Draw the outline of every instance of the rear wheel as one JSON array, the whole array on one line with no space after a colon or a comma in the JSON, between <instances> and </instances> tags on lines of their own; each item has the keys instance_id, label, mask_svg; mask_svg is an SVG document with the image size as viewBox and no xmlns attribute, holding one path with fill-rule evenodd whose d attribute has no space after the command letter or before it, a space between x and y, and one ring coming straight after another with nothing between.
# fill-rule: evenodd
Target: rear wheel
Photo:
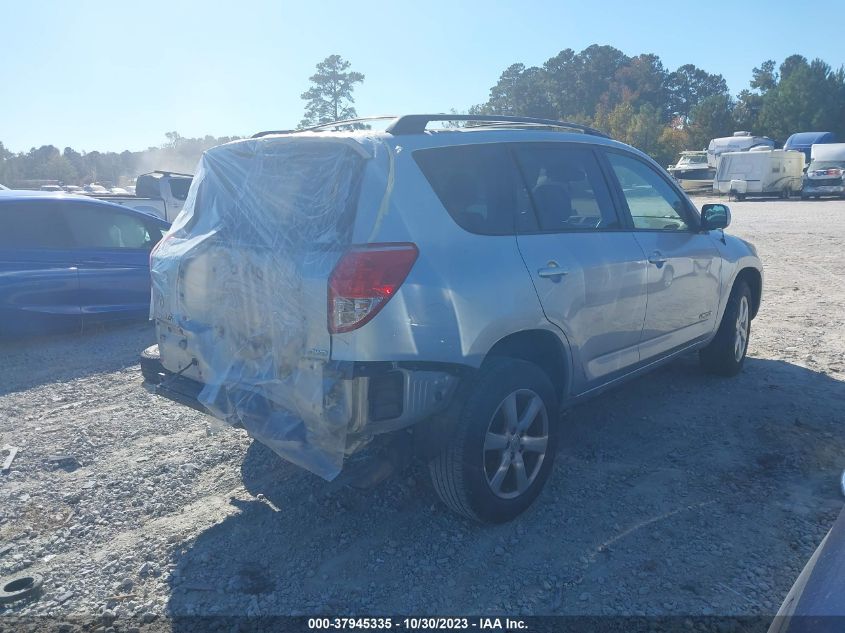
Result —
<instances>
[{"instance_id":1,"label":"rear wheel","mask_svg":"<svg viewBox=\"0 0 845 633\"><path fill-rule=\"evenodd\" d=\"M512 519L528 508L541 491L549 476L556 450L559 431L557 400L550 380L538 366L522 360L503 358L493 358L487 361L457 404L452 437L442 451L429 464L434 489L443 502L454 511L469 518L486 523L501 523Z\"/></svg>"},{"instance_id":2,"label":"rear wheel","mask_svg":"<svg viewBox=\"0 0 845 633\"><path fill-rule=\"evenodd\" d=\"M708 372L724 376L734 376L741 371L747 352L751 321L751 294L748 285L743 281L737 281L732 290L720 325L714 340L699 352L699 356L702 367Z\"/></svg>"}]
</instances>

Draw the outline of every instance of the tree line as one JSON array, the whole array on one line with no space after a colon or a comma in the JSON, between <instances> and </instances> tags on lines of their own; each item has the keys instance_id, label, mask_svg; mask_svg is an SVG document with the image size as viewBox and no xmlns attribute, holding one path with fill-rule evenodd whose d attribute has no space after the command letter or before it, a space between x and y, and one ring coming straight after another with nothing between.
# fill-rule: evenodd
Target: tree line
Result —
<instances>
[{"instance_id":1,"label":"tree line","mask_svg":"<svg viewBox=\"0 0 845 633\"><path fill-rule=\"evenodd\" d=\"M768 59L752 70L748 87L733 97L723 76L688 63L670 71L656 54L646 53L630 56L609 45L592 45L579 52L567 48L537 67L516 63L506 68L490 91L487 101L470 108L471 113L527 116L565 120L590 125L653 156L659 163L668 164L682 149L703 149L711 139L744 130L783 142L792 133L802 131L832 131L845 142L845 68L834 69L821 59L809 60L795 53L779 64ZM239 137L186 138L170 131L164 144L138 152L79 152L67 146L62 152L51 144L19 153L9 152L0 141L0 183L15 187L28 180L55 180L67 184L85 184L97 181L114 186L151 169L192 172L203 150ZM309 89L301 95L306 107L299 128L356 116L353 91L366 78L339 55L331 55L318 64Z\"/></svg>"},{"instance_id":2,"label":"tree line","mask_svg":"<svg viewBox=\"0 0 845 633\"><path fill-rule=\"evenodd\" d=\"M119 186L127 183L139 174L159 169L171 171L192 173L203 151L217 145L234 140L240 137L215 137L208 135L202 138L184 138L177 132L167 132L165 143L141 151L105 152L81 152L66 146L62 151L51 144L31 149L27 152L12 153L0 141L0 183L10 187L36 186L40 182L57 181L65 185L83 185L96 182L109 186Z\"/></svg>"},{"instance_id":3,"label":"tree line","mask_svg":"<svg viewBox=\"0 0 845 633\"><path fill-rule=\"evenodd\" d=\"M749 86L733 97L722 75L710 73L692 64L685 64L674 70L666 69L658 56L649 53L630 56L611 46L592 45L579 52L567 48L540 66L527 67L519 63L508 66L491 90L487 101L470 109L477 114L506 114L568 120L593 126L652 155L659 163L668 164L682 149L704 149L710 139L729 135L740 129L783 142L792 133L802 131L831 131L845 141L845 70L833 68L821 59L809 60L798 54L786 58L779 66L770 59L753 69Z\"/></svg>"}]
</instances>

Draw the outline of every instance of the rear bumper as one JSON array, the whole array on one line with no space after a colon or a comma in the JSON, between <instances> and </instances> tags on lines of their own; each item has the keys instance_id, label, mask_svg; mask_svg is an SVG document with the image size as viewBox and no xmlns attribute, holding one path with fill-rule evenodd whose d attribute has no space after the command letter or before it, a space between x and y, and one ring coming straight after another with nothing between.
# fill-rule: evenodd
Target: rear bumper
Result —
<instances>
[{"instance_id":1,"label":"rear bumper","mask_svg":"<svg viewBox=\"0 0 845 633\"><path fill-rule=\"evenodd\" d=\"M338 382L347 402L348 420L347 432L351 440L406 428L442 411L449 405L462 376L468 369L458 365L448 366L437 364L418 363L414 366L388 362L339 362L332 365L331 372L340 378ZM161 362L157 344L143 352L141 360L145 381L154 386L156 394L204 413L213 414L199 399L205 385L198 381L167 370ZM331 393L324 393L324 398L337 398L337 390L333 388ZM268 411L276 406L267 402ZM232 419L225 419L227 423L233 424Z\"/></svg>"},{"instance_id":2,"label":"rear bumper","mask_svg":"<svg viewBox=\"0 0 845 633\"><path fill-rule=\"evenodd\" d=\"M845 184L831 185L815 184L809 181L805 181L802 190L802 194L807 195L840 195L845 193Z\"/></svg>"}]
</instances>

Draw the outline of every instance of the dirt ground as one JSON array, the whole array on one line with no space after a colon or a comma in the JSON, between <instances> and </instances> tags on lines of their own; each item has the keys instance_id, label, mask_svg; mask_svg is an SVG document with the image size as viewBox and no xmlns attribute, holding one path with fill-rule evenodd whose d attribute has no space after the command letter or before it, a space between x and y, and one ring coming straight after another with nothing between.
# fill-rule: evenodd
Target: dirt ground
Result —
<instances>
[{"instance_id":1,"label":"dirt ground","mask_svg":"<svg viewBox=\"0 0 845 633\"><path fill-rule=\"evenodd\" d=\"M440 504L419 464L372 490L334 489L323 481L281 461L236 429L213 432L204 415L154 396L143 389L136 355L155 340L151 326L142 324L83 335L10 343L0 349L0 443L21 447L9 474L0 475L0 577L23 571L44 576L43 594L36 600L0 609L0 629L5 614L78 616L120 629L121 622L165 622L173 615L366 614L370 613L771 615L844 504L837 484L845 463L845 201L748 201L732 204L733 224L729 231L755 243L766 267L763 306L753 325L748 363L739 378L719 379L702 374L692 356L572 410L565 418L565 435L549 485L533 508L511 524L486 528L453 516Z\"/></svg>"}]
</instances>

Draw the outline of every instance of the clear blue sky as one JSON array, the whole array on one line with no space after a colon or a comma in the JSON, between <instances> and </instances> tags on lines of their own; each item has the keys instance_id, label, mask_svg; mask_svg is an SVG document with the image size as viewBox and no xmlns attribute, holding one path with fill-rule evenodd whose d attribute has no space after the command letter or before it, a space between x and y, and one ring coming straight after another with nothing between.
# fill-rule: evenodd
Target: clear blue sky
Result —
<instances>
[{"instance_id":1,"label":"clear blue sky","mask_svg":"<svg viewBox=\"0 0 845 633\"><path fill-rule=\"evenodd\" d=\"M240 0L236 2L0 0L5 17L0 75L4 93L0 103L0 140L15 152L46 144L85 150L135 150L163 143L165 132L175 130L184 136L248 135L258 130L292 127L302 118L302 94L318 60L337 52L367 77L356 93L358 114L460 111L485 100L501 72L514 61L536 66L566 47L580 50L593 43L613 45L630 55L646 52L657 53L670 70L688 62L725 76L733 94L746 87L752 68L769 57L779 62L792 53L821 58L837 68L845 61L841 19L813 19L812 34L798 30L803 4L778 0L738 2L634 2L630 0L485 2L455 1L297 2ZM841 14L830 2L822 12Z\"/></svg>"}]
</instances>

